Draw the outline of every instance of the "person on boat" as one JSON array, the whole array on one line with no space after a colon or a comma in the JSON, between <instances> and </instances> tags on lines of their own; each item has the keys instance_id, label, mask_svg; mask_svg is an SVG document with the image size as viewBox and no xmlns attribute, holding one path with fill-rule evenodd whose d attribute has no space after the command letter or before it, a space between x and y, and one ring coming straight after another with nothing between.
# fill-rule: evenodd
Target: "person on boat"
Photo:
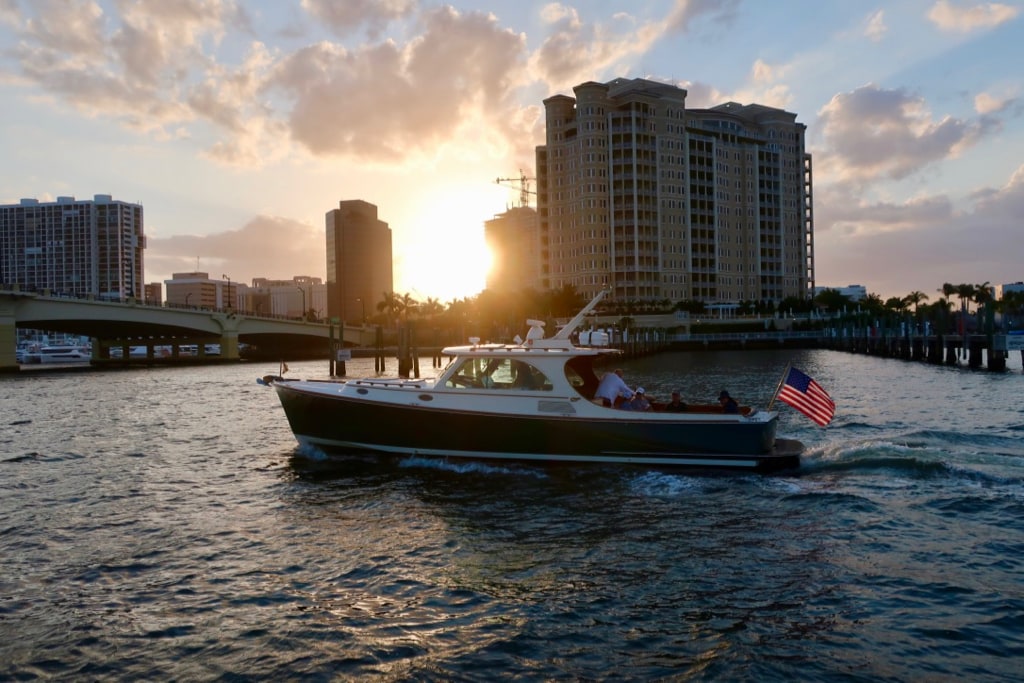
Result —
<instances>
[{"instance_id":1,"label":"person on boat","mask_svg":"<svg viewBox=\"0 0 1024 683\"><path fill-rule=\"evenodd\" d=\"M719 402L722 408L725 413L739 413L739 408L738 403L731 397L728 391L722 390L719 396Z\"/></svg>"},{"instance_id":2,"label":"person on boat","mask_svg":"<svg viewBox=\"0 0 1024 683\"><path fill-rule=\"evenodd\" d=\"M624 402L621 406L622 409L627 410L643 412L651 410L650 402L646 399L645 389L642 387L638 387L629 401Z\"/></svg>"},{"instance_id":3,"label":"person on boat","mask_svg":"<svg viewBox=\"0 0 1024 683\"><path fill-rule=\"evenodd\" d=\"M634 393L624 381L622 369L618 369L607 373L603 376L595 393L595 399L600 399L605 407L614 407L617 397L622 396L627 400L633 398Z\"/></svg>"},{"instance_id":4,"label":"person on boat","mask_svg":"<svg viewBox=\"0 0 1024 683\"><path fill-rule=\"evenodd\" d=\"M671 401L664 406L665 412L672 412L677 413L686 412L688 406L681 399L681 393L677 390L671 393Z\"/></svg>"}]
</instances>

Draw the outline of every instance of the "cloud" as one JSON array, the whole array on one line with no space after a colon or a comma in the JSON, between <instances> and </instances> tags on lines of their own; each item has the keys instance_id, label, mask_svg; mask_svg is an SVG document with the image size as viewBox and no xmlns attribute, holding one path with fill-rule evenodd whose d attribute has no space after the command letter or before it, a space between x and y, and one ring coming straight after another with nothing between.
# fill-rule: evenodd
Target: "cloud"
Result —
<instances>
[{"instance_id":1,"label":"cloud","mask_svg":"<svg viewBox=\"0 0 1024 683\"><path fill-rule=\"evenodd\" d=\"M579 83L617 75L628 76L628 61L644 54L658 41L688 32L695 21L703 17L726 26L734 20L739 0L675 0L669 15L657 21L641 22L626 12L615 13L604 23L583 21L575 8L559 3L548 4L541 10L540 17L547 28L547 36L531 57L529 72L544 82L550 92L563 91Z\"/></svg>"},{"instance_id":2,"label":"cloud","mask_svg":"<svg viewBox=\"0 0 1024 683\"><path fill-rule=\"evenodd\" d=\"M888 29L885 23L884 16L884 10L877 10L868 17L865 29L864 34L871 42L877 43L881 41Z\"/></svg>"},{"instance_id":3,"label":"cloud","mask_svg":"<svg viewBox=\"0 0 1024 683\"><path fill-rule=\"evenodd\" d=\"M18 4L18 0L0 0L0 23L6 24L14 26L18 25L20 17L20 9Z\"/></svg>"},{"instance_id":4,"label":"cloud","mask_svg":"<svg viewBox=\"0 0 1024 683\"><path fill-rule=\"evenodd\" d=\"M727 26L736 19L736 11L740 4L740 0L676 0L665 22L667 32L687 32L690 28L692 23L703 17L707 17L717 23Z\"/></svg>"},{"instance_id":5,"label":"cloud","mask_svg":"<svg viewBox=\"0 0 1024 683\"><path fill-rule=\"evenodd\" d=\"M818 285L839 285L860 282L884 297L901 296L916 289L932 294L944 282L1012 282L1021 279L1015 263L1004 256L1019 250L1019 216L1024 214L1024 166L1020 166L1003 187L982 189L967 200L967 209L956 211L948 197L936 195L916 197L903 202L865 202L858 193L834 186L816 192L816 279Z\"/></svg>"},{"instance_id":6,"label":"cloud","mask_svg":"<svg viewBox=\"0 0 1024 683\"><path fill-rule=\"evenodd\" d=\"M198 270L208 272L215 278L225 272L238 282L249 282L256 277L286 279L298 275L326 276L324 226L315 227L291 219L263 215L254 218L238 229L204 236L194 235L178 235L162 238L151 235L147 236L146 263L146 280L151 281L169 279L174 272L192 272Z\"/></svg>"},{"instance_id":7,"label":"cloud","mask_svg":"<svg viewBox=\"0 0 1024 683\"><path fill-rule=\"evenodd\" d=\"M938 0L927 13L928 19L943 31L966 33L976 30L992 28L1016 18L1020 14L1021 8L999 3L975 3L965 7L958 7L948 0Z\"/></svg>"},{"instance_id":8,"label":"cloud","mask_svg":"<svg viewBox=\"0 0 1024 683\"><path fill-rule=\"evenodd\" d=\"M819 156L825 173L839 181L866 181L884 177L900 179L942 159L956 155L964 148L974 144L1001 126L996 119L984 116L974 120L963 120L947 116L937 121L933 119L923 99L902 89L884 89L874 85L867 85L850 92L837 94L820 112L818 123L826 148Z\"/></svg>"},{"instance_id":9,"label":"cloud","mask_svg":"<svg viewBox=\"0 0 1024 683\"><path fill-rule=\"evenodd\" d=\"M594 80L595 76L632 56L643 54L665 31L665 25L653 23L637 24L631 16L621 13L614 15L609 23L591 23L582 21L576 9L557 4L545 6L541 16L548 28L548 34L541 45L531 57L530 72L546 83L550 91L560 91L585 81Z\"/></svg>"},{"instance_id":10,"label":"cloud","mask_svg":"<svg viewBox=\"0 0 1024 683\"><path fill-rule=\"evenodd\" d=\"M139 0L119 3L120 15L105 15L98 4L90 0L44 0L32 3L15 28L19 43L10 53L23 77L58 99L63 100L89 116L109 116L134 129L165 136L168 128L193 121L202 114L193 110L184 102L189 74L205 70L213 62L204 52L204 40L215 44L222 37L225 24L245 28L248 22L244 12L229 0Z\"/></svg>"},{"instance_id":11,"label":"cloud","mask_svg":"<svg viewBox=\"0 0 1024 683\"><path fill-rule=\"evenodd\" d=\"M817 191L815 232L839 231L845 234L862 236L899 231L914 231L949 221L953 215L953 206L946 196L922 196L911 198L901 203L882 201L871 203L864 200L861 194L844 185L832 185Z\"/></svg>"},{"instance_id":12,"label":"cloud","mask_svg":"<svg viewBox=\"0 0 1024 683\"><path fill-rule=\"evenodd\" d=\"M423 18L424 33L404 47L389 41L352 50L330 43L318 43L295 52L279 63L267 85L294 101L287 120L294 139L315 155L342 154L372 160L395 161L462 139L476 145L486 122L503 128L506 112L515 108L510 98L525 56L524 37L499 27L492 16L479 13L461 14L447 7L428 12Z\"/></svg>"},{"instance_id":13,"label":"cloud","mask_svg":"<svg viewBox=\"0 0 1024 683\"><path fill-rule=\"evenodd\" d=\"M103 13L99 5L94 2L70 2L59 0L40 0L36 5L37 15L26 18L24 26L24 34L39 46L44 52L64 52L77 59L79 64L90 63L103 55L104 44L101 38Z\"/></svg>"},{"instance_id":14,"label":"cloud","mask_svg":"<svg viewBox=\"0 0 1024 683\"><path fill-rule=\"evenodd\" d=\"M1006 93L997 94L989 92L983 92L975 96L974 101L975 110L980 114L992 114L1006 110L1018 102L1018 99L1013 95Z\"/></svg>"},{"instance_id":15,"label":"cloud","mask_svg":"<svg viewBox=\"0 0 1024 683\"><path fill-rule=\"evenodd\" d=\"M515 89L527 83L525 37L499 26L494 16L480 12L460 13L449 7L431 8L418 17L418 34L401 45L388 40L349 47L329 42L314 43L287 54L271 50L255 39L235 64L219 62L216 52L229 26L240 35L252 29L243 8L233 0L140 0L116 3L120 14L104 15L99 5L89 0L44 0L33 5L15 29L20 40L13 53L23 84L34 85L89 116L103 116L158 139L187 137L206 147L203 155L220 163L256 167L300 149L317 156L337 155L392 164L426 153L435 154L448 143L466 154L532 148L537 107L520 107L511 97ZM340 3L308 0L303 7L337 29L407 16L414 4L407 1Z\"/></svg>"},{"instance_id":16,"label":"cloud","mask_svg":"<svg viewBox=\"0 0 1024 683\"><path fill-rule=\"evenodd\" d=\"M344 37L362 26L366 26L369 34L374 37L384 30L389 22L410 16L416 7L415 0L327 0L302 0L301 6L317 20L326 26L337 35Z\"/></svg>"},{"instance_id":17,"label":"cloud","mask_svg":"<svg viewBox=\"0 0 1024 683\"><path fill-rule=\"evenodd\" d=\"M709 108L731 99L712 85L698 81L663 79L653 79L674 85L687 91L686 104L688 109Z\"/></svg>"}]
</instances>

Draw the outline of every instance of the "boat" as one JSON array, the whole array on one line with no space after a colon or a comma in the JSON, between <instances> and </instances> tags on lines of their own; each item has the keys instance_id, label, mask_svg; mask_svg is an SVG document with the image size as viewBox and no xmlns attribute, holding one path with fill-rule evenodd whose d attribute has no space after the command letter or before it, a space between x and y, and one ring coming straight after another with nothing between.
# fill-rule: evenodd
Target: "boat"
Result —
<instances>
[{"instance_id":1,"label":"boat","mask_svg":"<svg viewBox=\"0 0 1024 683\"><path fill-rule=\"evenodd\" d=\"M73 345L53 345L51 346L42 346L38 350L30 352L26 358L27 363L70 363L89 362L91 358L91 351L88 347Z\"/></svg>"},{"instance_id":2,"label":"boat","mask_svg":"<svg viewBox=\"0 0 1024 683\"><path fill-rule=\"evenodd\" d=\"M525 341L517 337L513 343L482 343L475 337L466 345L443 348L442 353L451 359L435 379L371 378L336 380L284 379L283 373L261 377L257 382L274 387L301 452L310 446L326 454L341 453L375 457L403 456L553 463L606 463L654 466L776 471L798 467L802 445L796 441L777 438L778 412L744 407L737 413L726 413L720 406L697 406L679 414L657 410L634 412L606 406L594 398L599 382L596 370L610 362L621 351L602 345L579 346L572 341L574 332L603 297L603 291L552 337L544 338L544 321L528 320L529 329Z\"/></svg>"}]
</instances>

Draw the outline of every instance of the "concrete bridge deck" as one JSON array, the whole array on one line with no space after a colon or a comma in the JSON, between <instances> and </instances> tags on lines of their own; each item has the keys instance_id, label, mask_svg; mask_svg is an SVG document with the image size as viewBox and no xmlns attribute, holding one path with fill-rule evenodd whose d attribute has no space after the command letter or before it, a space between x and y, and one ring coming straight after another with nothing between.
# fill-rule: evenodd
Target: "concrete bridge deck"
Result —
<instances>
[{"instance_id":1,"label":"concrete bridge deck","mask_svg":"<svg viewBox=\"0 0 1024 683\"><path fill-rule=\"evenodd\" d=\"M327 352L332 339L341 336L341 325L256 315L228 309L215 310L147 304L131 300L124 302L106 301L89 298L84 299L0 289L0 372L20 369L16 358L17 328L37 329L89 337L93 339L93 358L98 361L109 357L110 347L122 347L125 359L131 346L196 345L215 343L220 345L222 359L239 359L239 343L265 349L284 349L306 351L317 349ZM343 326L344 346L363 346L373 343L374 330L360 326Z\"/></svg>"}]
</instances>

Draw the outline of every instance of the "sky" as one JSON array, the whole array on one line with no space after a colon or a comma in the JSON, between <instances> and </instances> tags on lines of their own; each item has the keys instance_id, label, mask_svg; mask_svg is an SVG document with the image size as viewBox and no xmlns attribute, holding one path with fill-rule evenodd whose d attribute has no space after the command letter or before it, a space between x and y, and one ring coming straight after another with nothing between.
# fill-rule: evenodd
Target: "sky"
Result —
<instances>
[{"instance_id":1,"label":"sky","mask_svg":"<svg viewBox=\"0 0 1024 683\"><path fill-rule=\"evenodd\" d=\"M826 2L815 0L685 0L538 2L375 0L0 0L0 203L106 194L145 207L145 280L150 283L197 270L238 282L326 275L325 214L349 198L372 202L393 231L395 291L443 302L476 294L485 287L484 222L519 202L517 188L496 178L534 177L534 149L544 141L542 100L584 82L643 77L686 88L688 108L706 108L730 101L782 107L807 126L807 147L813 158L816 282L820 287L859 284L884 298L921 290L935 300L942 284L1024 281L1024 2L957 0Z\"/></svg>"}]
</instances>

